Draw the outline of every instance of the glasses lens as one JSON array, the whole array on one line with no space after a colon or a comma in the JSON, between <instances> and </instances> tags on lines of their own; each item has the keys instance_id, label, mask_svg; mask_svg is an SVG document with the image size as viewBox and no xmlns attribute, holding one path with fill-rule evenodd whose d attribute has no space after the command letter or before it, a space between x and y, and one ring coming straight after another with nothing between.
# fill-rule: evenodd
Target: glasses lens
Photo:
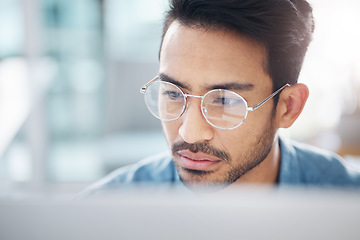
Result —
<instances>
[{"instance_id":1,"label":"glasses lens","mask_svg":"<svg viewBox=\"0 0 360 240\"><path fill-rule=\"evenodd\" d=\"M203 113L206 118L213 126L224 129L230 129L234 128L238 126L243 122L246 117L247 113L247 104L245 100L239 95L231 91L225 90L214 90L209 92L204 96L203 103Z\"/></svg>"},{"instance_id":2,"label":"glasses lens","mask_svg":"<svg viewBox=\"0 0 360 240\"><path fill-rule=\"evenodd\" d=\"M146 90L145 97L145 101L148 108L151 113L156 117L162 120L166 120L168 121L177 119L183 112L185 107L185 97L181 90L176 86L170 83L161 81L155 81L148 86Z\"/></svg>"}]
</instances>

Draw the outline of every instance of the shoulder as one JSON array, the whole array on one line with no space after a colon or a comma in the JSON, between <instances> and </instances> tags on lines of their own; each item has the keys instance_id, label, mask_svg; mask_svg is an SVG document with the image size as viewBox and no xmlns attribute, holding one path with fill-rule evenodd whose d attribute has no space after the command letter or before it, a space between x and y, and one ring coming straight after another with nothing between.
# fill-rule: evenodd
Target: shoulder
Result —
<instances>
[{"instance_id":1,"label":"shoulder","mask_svg":"<svg viewBox=\"0 0 360 240\"><path fill-rule=\"evenodd\" d=\"M357 170L348 165L343 158L333 153L308 145L288 140L280 139L281 153L280 181L286 182L304 184L322 185L337 186L360 187L360 171Z\"/></svg>"},{"instance_id":2,"label":"shoulder","mask_svg":"<svg viewBox=\"0 0 360 240\"><path fill-rule=\"evenodd\" d=\"M177 172L171 157L170 153L165 152L163 153L146 158L140 161L135 164L123 167L118 169L114 171L86 189L79 195L89 195L99 191L111 189L118 188L122 186L126 186L131 184L142 183L169 183L176 182L178 179Z\"/></svg>"}]
</instances>

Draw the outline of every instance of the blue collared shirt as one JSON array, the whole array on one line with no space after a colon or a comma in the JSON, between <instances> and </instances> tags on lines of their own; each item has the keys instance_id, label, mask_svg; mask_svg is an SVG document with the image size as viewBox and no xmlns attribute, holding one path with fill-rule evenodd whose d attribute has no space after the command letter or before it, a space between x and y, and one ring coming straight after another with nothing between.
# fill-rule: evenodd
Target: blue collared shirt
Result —
<instances>
[{"instance_id":1,"label":"blue collared shirt","mask_svg":"<svg viewBox=\"0 0 360 240\"><path fill-rule=\"evenodd\" d=\"M281 159L278 182L279 185L316 186L339 187L360 187L360 171L349 166L342 158L335 154L311 146L280 138L279 141L281 153ZM145 159L133 165L121 168L110 174L85 190L85 194L91 194L102 190L119 188L137 183L156 184L166 184L183 186L169 151Z\"/></svg>"}]
</instances>

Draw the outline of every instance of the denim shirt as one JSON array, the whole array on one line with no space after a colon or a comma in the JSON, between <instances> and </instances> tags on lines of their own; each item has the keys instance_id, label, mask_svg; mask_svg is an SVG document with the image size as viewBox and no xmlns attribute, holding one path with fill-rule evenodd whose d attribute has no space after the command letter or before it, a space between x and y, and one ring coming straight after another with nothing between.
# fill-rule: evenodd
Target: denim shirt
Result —
<instances>
[{"instance_id":1,"label":"denim shirt","mask_svg":"<svg viewBox=\"0 0 360 240\"><path fill-rule=\"evenodd\" d=\"M360 187L360 170L352 167L339 156L333 153L311 146L305 144L287 140L280 139L281 158L281 162L279 176L279 184L323 186L336 187Z\"/></svg>"},{"instance_id":2,"label":"denim shirt","mask_svg":"<svg viewBox=\"0 0 360 240\"><path fill-rule=\"evenodd\" d=\"M360 171L347 165L345 161L337 155L305 144L279 138L281 154L281 159L278 185L315 186L342 187L360 187ZM86 189L83 194L88 195L102 190L115 189L140 183L151 184L158 184L171 186L175 185L185 187L181 181L169 151L145 159L135 164L120 168Z\"/></svg>"}]
</instances>

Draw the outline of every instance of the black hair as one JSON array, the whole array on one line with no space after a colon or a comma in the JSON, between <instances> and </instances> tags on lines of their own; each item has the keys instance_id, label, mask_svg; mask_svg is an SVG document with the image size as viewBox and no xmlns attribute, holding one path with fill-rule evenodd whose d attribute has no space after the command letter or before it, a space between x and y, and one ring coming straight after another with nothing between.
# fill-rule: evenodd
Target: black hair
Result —
<instances>
[{"instance_id":1,"label":"black hair","mask_svg":"<svg viewBox=\"0 0 360 240\"><path fill-rule=\"evenodd\" d=\"M217 30L229 30L240 34L249 36L265 46L267 53L265 66L265 70L269 75L273 82L273 87L274 91L278 89L286 83L293 84L297 83L299 74L301 69L306 51L311 40L314 29L314 21L312 13L312 8L306 0L170 0L170 7L165 16L162 41L170 25L175 20L186 26L198 28ZM275 98L275 103L277 103L278 98Z\"/></svg>"}]
</instances>

